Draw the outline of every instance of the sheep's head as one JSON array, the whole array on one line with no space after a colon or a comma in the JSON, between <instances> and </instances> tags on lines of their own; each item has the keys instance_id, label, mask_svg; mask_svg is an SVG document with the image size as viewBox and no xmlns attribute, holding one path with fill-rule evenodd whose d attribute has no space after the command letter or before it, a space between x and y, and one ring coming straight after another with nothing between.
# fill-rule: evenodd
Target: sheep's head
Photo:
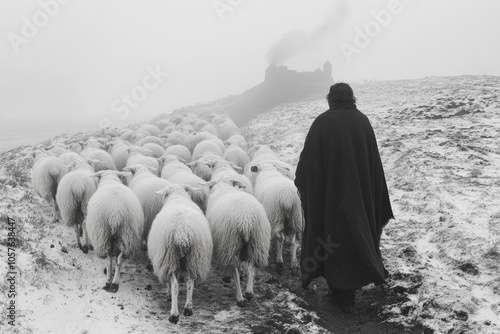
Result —
<instances>
[{"instance_id":1,"label":"sheep's head","mask_svg":"<svg viewBox=\"0 0 500 334\"><path fill-rule=\"evenodd\" d=\"M94 178L95 181L96 179L96 184L100 184L106 181L120 181L121 183L125 183L127 177L130 177L132 174L128 172L122 172L111 170L102 170L88 176Z\"/></svg>"},{"instance_id":2,"label":"sheep's head","mask_svg":"<svg viewBox=\"0 0 500 334\"><path fill-rule=\"evenodd\" d=\"M158 171L157 169L150 166L147 166L143 164L138 164L136 165L123 168L123 171L131 173L132 176L134 176L138 173L142 173L141 172L145 173L154 174L158 173Z\"/></svg>"},{"instance_id":3,"label":"sheep's head","mask_svg":"<svg viewBox=\"0 0 500 334\"><path fill-rule=\"evenodd\" d=\"M158 194L156 195L162 196L164 200L167 200L169 196L174 195L172 194L177 194L191 198L191 194L195 192L203 191L203 188L195 188L188 185L185 185L173 183L158 191L154 193Z\"/></svg>"},{"instance_id":4,"label":"sheep's head","mask_svg":"<svg viewBox=\"0 0 500 334\"><path fill-rule=\"evenodd\" d=\"M218 179L205 182L201 182L198 184L208 187L210 190L212 192L218 189L230 187L233 188L241 189L245 189L246 187L247 186L238 180L228 177L222 177Z\"/></svg>"}]
</instances>

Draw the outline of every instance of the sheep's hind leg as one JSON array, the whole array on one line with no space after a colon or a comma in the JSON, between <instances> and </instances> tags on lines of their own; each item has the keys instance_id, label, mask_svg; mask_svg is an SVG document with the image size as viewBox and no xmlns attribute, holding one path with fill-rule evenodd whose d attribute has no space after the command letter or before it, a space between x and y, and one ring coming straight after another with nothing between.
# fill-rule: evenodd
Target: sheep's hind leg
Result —
<instances>
[{"instance_id":1,"label":"sheep's hind leg","mask_svg":"<svg viewBox=\"0 0 500 334\"><path fill-rule=\"evenodd\" d=\"M56 200L53 198L49 196L47 196L46 199L51 206L52 212L52 223L57 223L59 219L58 220L57 204Z\"/></svg>"},{"instance_id":2,"label":"sheep's hind leg","mask_svg":"<svg viewBox=\"0 0 500 334\"><path fill-rule=\"evenodd\" d=\"M296 236L294 233L291 240L292 245L291 246L291 267L292 269L296 269L299 268L299 262L297 256L297 241Z\"/></svg>"},{"instance_id":3,"label":"sheep's hind leg","mask_svg":"<svg viewBox=\"0 0 500 334\"><path fill-rule=\"evenodd\" d=\"M117 292L119 288L119 284L121 275L121 268L123 264L123 254L121 251L117 257L116 266L113 280L109 291L115 293L113 292Z\"/></svg>"},{"instance_id":4,"label":"sheep's hind leg","mask_svg":"<svg viewBox=\"0 0 500 334\"><path fill-rule=\"evenodd\" d=\"M80 237L79 224L75 223L74 228L75 228L76 236L77 246L79 249L83 249L82 248Z\"/></svg>"},{"instance_id":5,"label":"sheep's hind leg","mask_svg":"<svg viewBox=\"0 0 500 334\"><path fill-rule=\"evenodd\" d=\"M277 267L278 269L282 269L283 267L283 250L284 236L282 231L276 234L276 247L277 263Z\"/></svg>"},{"instance_id":6,"label":"sheep's hind leg","mask_svg":"<svg viewBox=\"0 0 500 334\"><path fill-rule=\"evenodd\" d=\"M171 289L171 307L170 316L168 320L172 323L176 324L179 320L178 301L179 286L178 281L175 275L176 274L172 274L171 279L171 285L170 283Z\"/></svg>"},{"instance_id":7,"label":"sheep's hind leg","mask_svg":"<svg viewBox=\"0 0 500 334\"><path fill-rule=\"evenodd\" d=\"M89 241L87 232L86 227L86 222L84 221L81 225L81 227L83 230L84 245L82 248L82 252L86 254L88 253L89 247Z\"/></svg>"},{"instance_id":8,"label":"sheep's hind leg","mask_svg":"<svg viewBox=\"0 0 500 334\"><path fill-rule=\"evenodd\" d=\"M187 291L186 296L186 302L183 313L186 316L191 316L193 313L192 309L193 307L192 302L194 286L194 281L191 277L187 277L186 287Z\"/></svg>"},{"instance_id":9,"label":"sheep's hind leg","mask_svg":"<svg viewBox=\"0 0 500 334\"><path fill-rule=\"evenodd\" d=\"M251 301L253 297L253 287L254 281L255 269L252 263L248 263L247 269L248 275L248 279L247 284L246 291L244 294L245 299L246 299L249 301Z\"/></svg>"},{"instance_id":10,"label":"sheep's hind leg","mask_svg":"<svg viewBox=\"0 0 500 334\"><path fill-rule=\"evenodd\" d=\"M107 276L107 280L106 284L104 288L106 291L110 291L112 279L112 258L109 254L109 252L108 251L107 261L107 265L105 269L105 273Z\"/></svg>"},{"instance_id":11,"label":"sheep's hind leg","mask_svg":"<svg viewBox=\"0 0 500 334\"><path fill-rule=\"evenodd\" d=\"M240 307L245 307L246 305L245 301L243 297L241 288L239 270L237 265L233 270L233 277L235 284L236 291L236 295L237 305Z\"/></svg>"}]
</instances>

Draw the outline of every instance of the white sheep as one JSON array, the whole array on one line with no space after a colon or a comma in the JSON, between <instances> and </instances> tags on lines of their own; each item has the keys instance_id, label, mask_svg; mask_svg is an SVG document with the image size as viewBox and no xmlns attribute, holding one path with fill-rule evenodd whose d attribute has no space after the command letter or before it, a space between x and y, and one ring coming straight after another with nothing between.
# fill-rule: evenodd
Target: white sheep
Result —
<instances>
[{"instance_id":1,"label":"white sheep","mask_svg":"<svg viewBox=\"0 0 500 334\"><path fill-rule=\"evenodd\" d=\"M182 145L171 145L166 148L164 155L173 155L177 156L182 159L186 162L188 162L192 161L192 157L190 152L188 148L186 146Z\"/></svg>"},{"instance_id":2,"label":"white sheep","mask_svg":"<svg viewBox=\"0 0 500 334\"><path fill-rule=\"evenodd\" d=\"M211 234L207 220L200 209L192 202L186 191L197 191L189 187L172 184L157 192L164 200L164 206L153 221L148 240L148 254L153 266L154 272L161 282L167 284L167 297L171 288L171 308L169 321L176 324L179 320L178 299L179 285L178 281L181 276L185 278L187 290L185 307L183 312L186 317L193 314L192 298L195 280L205 280L209 274L213 248Z\"/></svg>"},{"instance_id":3,"label":"white sheep","mask_svg":"<svg viewBox=\"0 0 500 334\"><path fill-rule=\"evenodd\" d=\"M99 178L98 188L88 203L88 210L86 222L87 232L94 249L94 253L101 258L107 257L107 280L105 289L110 292L118 292L120 277L120 271L123 264L123 259L135 253L140 247L142 234L144 226L144 216L141 204L135 193L121 182L120 177L125 177L131 173L112 171L100 171L90 176ZM112 279L112 263L116 257L116 265L114 277Z\"/></svg>"},{"instance_id":4,"label":"white sheep","mask_svg":"<svg viewBox=\"0 0 500 334\"><path fill-rule=\"evenodd\" d=\"M99 161L95 165L95 171L108 170L116 170L116 165L115 167L114 161L111 155L107 152L103 150L92 147L89 147L82 151L81 156L90 159Z\"/></svg>"},{"instance_id":5,"label":"white sheep","mask_svg":"<svg viewBox=\"0 0 500 334\"><path fill-rule=\"evenodd\" d=\"M158 158L165 154L165 149L163 148L163 144L161 145L154 143L147 143L143 145L144 148L149 150L152 152L152 156L156 158Z\"/></svg>"},{"instance_id":6,"label":"white sheep","mask_svg":"<svg viewBox=\"0 0 500 334\"><path fill-rule=\"evenodd\" d=\"M205 131L200 131L202 132L198 132L192 133L186 137L184 144L190 151L192 153L197 145L201 142L205 140L212 139L218 139L218 137L212 133Z\"/></svg>"},{"instance_id":7,"label":"white sheep","mask_svg":"<svg viewBox=\"0 0 500 334\"><path fill-rule=\"evenodd\" d=\"M235 144L232 144L226 148L224 155L224 159L232 162L240 168L242 174L245 167L249 162L249 158L247 154L239 145Z\"/></svg>"},{"instance_id":8,"label":"white sheep","mask_svg":"<svg viewBox=\"0 0 500 334\"><path fill-rule=\"evenodd\" d=\"M178 170L182 170L191 171L190 167L186 166L183 159L178 157L179 156L171 155L165 155L158 159L158 161L162 164L161 177L161 178L168 179L172 174L177 172Z\"/></svg>"},{"instance_id":9,"label":"white sheep","mask_svg":"<svg viewBox=\"0 0 500 334\"><path fill-rule=\"evenodd\" d=\"M299 264L296 253L298 244L302 234L303 228L303 220L301 204L297 189L293 181L286 177L279 170L281 167L273 163L265 162L251 167L251 171L257 174L254 190L255 196L263 205L266 211L267 216L273 229L273 236L276 240L277 261L279 266L283 266L283 243L286 237L291 240L291 268L298 268Z\"/></svg>"},{"instance_id":10,"label":"white sheep","mask_svg":"<svg viewBox=\"0 0 500 334\"><path fill-rule=\"evenodd\" d=\"M216 139L214 138L212 139L204 140L197 144L193 151L192 158L193 160L197 160L203 156L205 154L210 152L218 155L222 157L224 154L225 148L223 143L220 139Z\"/></svg>"},{"instance_id":11,"label":"white sheep","mask_svg":"<svg viewBox=\"0 0 500 334\"><path fill-rule=\"evenodd\" d=\"M128 183L129 188L135 193L141 204L144 215L144 226L142 239L146 241L153 221L156 216L163 206L163 200L158 196L155 193L171 183L166 180L162 179L153 174L153 173L147 166L141 165L136 165L138 166L126 167L123 170L132 174L132 178Z\"/></svg>"},{"instance_id":12,"label":"white sheep","mask_svg":"<svg viewBox=\"0 0 500 334\"><path fill-rule=\"evenodd\" d=\"M164 174L162 170L162 175L164 178L172 183L181 184L181 185L190 186L194 188L202 186L199 185L205 181L196 175L188 168L186 169L181 167L176 162L168 164L164 168L168 169ZM199 191L191 193L192 199L200 208L204 213L206 210L207 201L209 193L208 188L204 187L199 190Z\"/></svg>"},{"instance_id":13,"label":"white sheep","mask_svg":"<svg viewBox=\"0 0 500 334\"><path fill-rule=\"evenodd\" d=\"M160 146L163 146L163 141L161 138L154 136L147 136L145 137L140 139L135 142L134 144L138 146L144 146L145 144L152 143L156 144Z\"/></svg>"},{"instance_id":14,"label":"white sheep","mask_svg":"<svg viewBox=\"0 0 500 334\"><path fill-rule=\"evenodd\" d=\"M252 158L250 162L245 166L244 173L255 185L256 174L251 172L251 167L264 162L273 164L280 167L279 170L281 173L293 181L295 178L295 170L293 166L287 163L282 161L277 157L272 148L266 145L258 145L249 149L248 153Z\"/></svg>"},{"instance_id":15,"label":"white sheep","mask_svg":"<svg viewBox=\"0 0 500 334\"><path fill-rule=\"evenodd\" d=\"M143 124L136 130L139 132L143 132L147 133L152 136L158 136L161 134L161 130L157 127L153 125L149 124Z\"/></svg>"},{"instance_id":16,"label":"white sheep","mask_svg":"<svg viewBox=\"0 0 500 334\"><path fill-rule=\"evenodd\" d=\"M241 169L233 163L229 161L223 160L213 160L211 161L207 161L203 164L209 166L211 170L211 175L210 180L214 180L217 181L224 178L230 178L239 182L245 186L241 190L253 195L253 187L251 181L244 175L238 174L237 170Z\"/></svg>"},{"instance_id":17,"label":"white sheep","mask_svg":"<svg viewBox=\"0 0 500 334\"><path fill-rule=\"evenodd\" d=\"M36 194L46 200L52 208L53 223L58 222L58 208L56 200L56 196L58 185L63 176L68 172L68 170L60 159L54 156L50 156L45 153L40 153L35 158L35 162L32 169L32 182Z\"/></svg>"},{"instance_id":18,"label":"white sheep","mask_svg":"<svg viewBox=\"0 0 500 334\"><path fill-rule=\"evenodd\" d=\"M239 134L229 137L226 141L227 143L232 144L236 144L241 147L244 148L248 147L247 146L247 143L245 138L240 134Z\"/></svg>"},{"instance_id":19,"label":"white sheep","mask_svg":"<svg viewBox=\"0 0 500 334\"><path fill-rule=\"evenodd\" d=\"M78 153L70 151L71 152L66 152L60 155L59 158L62 162L64 165L68 165L77 160L81 159L81 157Z\"/></svg>"},{"instance_id":20,"label":"white sheep","mask_svg":"<svg viewBox=\"0 0 500 334\"><path fill-rule=\"evenodd\" d=\"M209 222L214 245L214 256L217 264L222 269L224 274L231 272L235 283L237 305L241 307L246 305L243 296L248 301L252 300L255 267L263 267L267 265L271 238L271 227L262 204L253 196L235 188L244 186L237 181L227 178L214 181L206 182L211 189L206 216ZM247 262L248 280L245 295L242 295L239 270L242 262Z\"/></svg>"},{"instance_id":21,"label":"white sheep","mask_svg":"<svg viewBox=\"0 0 500 334\"><path fill-rule=\"evenodd\" d=\"M163 131L166 127L173 125L169 120L165 119L159 119L155 124L155 126L159 128L159 129Z\"/></svg>"},{"instance_id":22,"label":"white sheep","mask_svg":"<svg viewBox=\"0 0 500 334\"><path fill-rule=\"evenodd\" d=\"M96 190L96 184L94 179L88 176L94 174L94 168L89 163L96 162L80 158L69 165L71 171L63 176L59 184L56 196L56 201L59 208L62 220L68 227L74 227L76 234L77 245L84 253L88 253L88 237L85 224L85 220L87 213L87 208L89 200ZM80 237L83 235L84 239L84 244L83 248Z\"/></svg>"},{"instance_id":23,"label":"white sheep","mask_svg":"<svg viewBox=\"0 0 500 334\"><path fill-rule=\"evenodd\" d=\"M131 151L130 154L131 154L127 160L127 162L126 167L130 167L135 166L141 164L147 166L152 170L156 170L156 175L158 175L158 171L160 170L160 167L158 159L153 157L147 156L142 155L142 154L137 152Z\"/></svg>"},{"instance_id":24,"label":"white sheep","mask_svg":"<svg viewBox=\"0 0 500 334\"><path fill-rule=\"evenodd\" d=\"M218 131L219 135L222 140L226 140L230 138L231 136L241 134L240 130L231 119L227 118L220 126L219 124L219 129Z\"/></svg>"},{"instance_id":25,"label":"white sheep","mask_svg":"<svg viewBox=\"0 0 500 334\"><path fill-rule=\"evenodd\" d=\"M187 163L186 165L191 167L195 175L200 176L203 180L208 181L211 179L212 170L211 167L206 164L206 162L211 162L224 159L220 155L208 152L203 155L197 160Z\"/></svg>"}]
</instances>

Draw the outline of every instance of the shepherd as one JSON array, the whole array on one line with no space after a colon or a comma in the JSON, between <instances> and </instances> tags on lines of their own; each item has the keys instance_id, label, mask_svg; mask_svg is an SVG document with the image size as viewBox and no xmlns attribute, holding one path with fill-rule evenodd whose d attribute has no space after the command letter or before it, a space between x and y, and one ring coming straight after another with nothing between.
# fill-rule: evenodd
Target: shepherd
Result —
<instances>
[{"instance_id":1,"label":"shepherd","mask_svg":"<svg viewBox=\"0 0 500 334\"><path fill-rule=\"evenodd\" d=\"M354 312L356 290L371 283L380 284L384 283L388 273L384 267L379 246L382 229L393 216L383 168L374 132L368 118L356 108L356 100L352 89L347 83L337 83L331 86L327 99L330 109L318 116L314 121L307 135L296 171L295 184L300 194L305 220L301 252L301 273L302 287L306 290L312 279L322 276L326 279L330 290L329 294L344 312Z\"/></svg>"}]
</instances>

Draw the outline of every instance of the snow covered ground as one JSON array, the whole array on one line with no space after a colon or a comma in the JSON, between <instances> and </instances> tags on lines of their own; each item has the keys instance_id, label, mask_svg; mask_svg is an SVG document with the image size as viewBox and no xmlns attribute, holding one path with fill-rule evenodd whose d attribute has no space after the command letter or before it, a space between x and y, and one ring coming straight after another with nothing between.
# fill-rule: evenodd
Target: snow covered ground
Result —
<instances>
[{"instance_id":1,"label":"snow covered ground","mask_svg":"<svg viewBox=\"0 0 500 334\"><path fill-rule=\"evenodd\" d=\"M447 78L426 78L421 80L382 82L354 86L359 109L369 117L376 133L396 219L388 224L382 239L382 253L391 276L389 283L390 289L405 296L402 302L384 307L381 313L391 321L406 324L422 323L441 333L449 330L499 333L500 327L500 78L488 76L463 76ZM244 127L244 132L251 137L251 144L265 142L274 144L284 160L296 164L309 127L315 117L327 108L323 96L282 106L258 117Z\"/></svg>"},{"instance_id":2,"label":"snow covered ground","mask_svg":"<svg viewBox=\"0 0 500 334\"><path fill-rule=\"evenodd\" d=\"M388 282L389 292L399 296L397 302L380 307L380 319L409 326L421 323L437 332L500 332L500 210L498 197L500 190L500 77L465 77L457 77L371 83L354 86L359 108L369 117L376 133L385 170L396 220L390 222L383 235L382 253L391 276ZM101 333L105 327L107 333L151 333L167 330L173 333L218 333L227 332L250 333L287 332L292 333L327 332L305 302L286 288L272 269L257 273L255 301L246 309L236 307L233 284L224 284L215 269L208 280L194 287L194 316L181 318L179 324L173 325L167 321L170 304L165 297L165 289L147 269L144 255L125 261L119 293L110 294L102 290L104 261L75 249L74 232L60 223L50 223L50 207L33 193L31 183L32 152L59 142L67 144L100 135L98 131L71 136L61 136L37 145L20 147L0 154L0 216L2 222L0 236L0 277L5 277L6 237L5 220L9 217L16 219L16 231L19 241L17 256L17 333ZM274 144L284 161L296 163L309 127L315 117L326 109L326 100L321 96L296 103L279 106L249 122L242 130L252 144ZM0 332L6 328L5 295L1 296ZM6 290L7 282L2 278L0 289ZM367 292L377 288L369 286L363 290ZM181 302L186 291L181 289Z\"/></svg>"}]
</instances>

